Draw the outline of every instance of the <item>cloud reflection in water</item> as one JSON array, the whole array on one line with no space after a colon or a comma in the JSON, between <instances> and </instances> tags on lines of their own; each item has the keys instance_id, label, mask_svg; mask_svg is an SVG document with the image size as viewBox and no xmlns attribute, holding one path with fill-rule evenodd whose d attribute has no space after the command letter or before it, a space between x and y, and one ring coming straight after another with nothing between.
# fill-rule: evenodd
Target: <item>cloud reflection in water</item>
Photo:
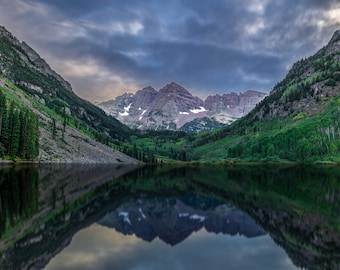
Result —
<instances>
[{"instance_id":1,"label":"cloud reflection in water","mask_svg":"<svg viewBox=\"0 0 340 270\"><path fill-rule=\"evenodd\" d=\"M74 237L71 244L52 260L46 268L47 270L62 269L84 270L89 269L128 269L139 270L146 269L150 270L157 269L169 270L178 269L216 269L227 268L228 270L245 269L271 269L284 270L297 269L291 262L283 250L276 245L268 235L254 238L247 238L243 236L231 236L219 234L218 235L209 233L203 229L191 235L184 241L173 247L166 244L157 238L150 243L144 241L134 236L125 236L111 229L95 224L77 233Z\"/></svg>"}]
</instances>

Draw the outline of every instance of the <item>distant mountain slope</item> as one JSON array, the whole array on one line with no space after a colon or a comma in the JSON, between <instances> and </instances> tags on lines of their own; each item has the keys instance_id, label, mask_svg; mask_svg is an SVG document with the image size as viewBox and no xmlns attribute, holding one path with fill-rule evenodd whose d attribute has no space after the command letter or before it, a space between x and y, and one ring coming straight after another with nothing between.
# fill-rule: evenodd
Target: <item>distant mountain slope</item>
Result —
<instances>
[{"instance_id":1,"label":"distant mountain slope","mask_svg":"<svg viewBox=\"0 0 340 270\"><path fill-rule=\"evenodd\" d=\"M53 160L73 162L122 162L135 163L136 161L99 142L108 144L112 143L119 144L126 140L133 132L128 128L112 117L107 116L102 110L77 96L73 91L69 83L51 69L49 65L31 48L24 42L20 42L8 31L4 27L0 27L0 87L10 99L17 103L21 103L33 110L39 116L41 137L39 158L45 160Z\"/></svg>"},{"instance_id":2,"label":"distant mountain slope","mask_svg":"<svg viewBox=\"0 0 340 270\"><path fill-rule=\"evenodd\" d=\"M340 47L340 30L335 32L329 43L313 56L295 63L284 79L274 87L270 94L262 101L245 117L231 125L218 131L197 136L193 144L196 148L195 154L197 158L223 160L239 159L256 161L265 160L277 160L284 159L303 162L321 160L340 161Z\"/></svg>"},{"instance_id":3,"label":"distant mountain slope","mask_svg":"<svg viewBox=\"0 0 340 270\"><path fill-rule=\"evenodd\" d=\"M176 130L180 129L189 132L194 132L213 129L217 126L222 126L228 124L245 115L254 108L256 104L264 98L267 94L249 90L241 94L231 93L227 94L210 96L204 101L193 95L185 88L173 82L168 84L158 91L150 86L136 92L136 94L125 94L116 98L116 99L98 104L99 107L125 124L131 127L143 130L147 129L156 130ZM198 125L197 124L199 118L209 118L211 121L205 121ZM185 124L187 126L182 128Z\"/></svg>"}]
</instances>

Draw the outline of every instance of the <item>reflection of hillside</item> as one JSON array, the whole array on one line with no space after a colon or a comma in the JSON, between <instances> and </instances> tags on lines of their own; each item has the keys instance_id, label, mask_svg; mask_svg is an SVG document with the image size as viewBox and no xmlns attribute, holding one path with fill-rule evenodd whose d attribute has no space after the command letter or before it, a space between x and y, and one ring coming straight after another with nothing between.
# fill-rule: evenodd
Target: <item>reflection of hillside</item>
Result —
<instances>
[{"instance_id":1,"label":"reflection of hillside","mask_svg":"<svg viewBox=\"0 0 340 270\"><path fill-rule=\"evenodd\" d=\"M57 254L56 250L61 250L69 243L72 236L76 231L82 228L81 224L74 226L75 230L65 233L62 238L58 233L58 226L65 226L68 230L74 220L70 214L76 212L78 206L74 202L83 200L92 193L103 192L104 185L116 178L137 168L132 166L110 165L49 165L40 166L26 166L14 167L8 166L0 169L0 238L0 269L27 269L32 262L44 265L53 254ZM93 212L97 212L96 206L92 206ZM86 218L81 217L76 221L81 221ZM92 208L87 204L85 208ZM87 222L93 223L96 219Z\"/></svg>"},{"instance_id":2,"label":"reflection of hillside","mask_svg":"<svg viewBox=\"0 0 340 270\"><path fill-rule=\"evenodd\" d=\"M283 247L295 265L304 269L318 269L322 270L326 269L335 270L340 270L340 233L333 231L326 227L327 222L323 217L310 213L302 214L283 211L274 211L269 208L254 210L251 215L262 225L276 243Z\"/></svg>"},{"instance_id":3,"label":"reflection of hillside","mask_svg":"<svg viewBox=\"0 0 340 270\"><path fill-rule=\"evenodd\" d=\"M143 184L139 189L144 189L152 183L160 190L175 190L185 183L186 187L198 194L203 194L224 201L230 202L246 212L260 224L272 237L276 242L286 250L296 265L310 269L340 269L340 171L340 167L243 167L203 166L191 168L174 168L171 173L164 169L154 172L151 177L150 171L145 173ZM177 177L166 176L170 174Z\"/></svg>"},{"instance_id":4,"label":"reflection of hillside","mask_svg":"<svg viewBox=\"0 0 340 270\"><path fill-rule=\"evenodd\" d=\"M22 220L29 218L35 214L38 209L38 201L39 193L38 186L39 180L37 171L27 168L23 168L19 170L13 170L10 168L3 168L0 172L0 240L6 233L6 231L13 227ZM1 242L0 247L1 249Z\"/></svg>"},{"instance_id":5,"label":"reflection of hillside","mask_svg":"<svg viewBox=\"0 0 340 270\"><path fill-rule=\"evenodd\" d=\"M107 166L94 167L88 166L78 167L56 167L35 168L31 173L40 178L24 184L32 183L34 187L30 192L18 193L16 197L37 207L23 217L22 226L28 228L32 225L30 231L24 230L6 237L17 242L0 255L0 269L14 269L43 268L49 260L69 244L75 233L99 220L109 222L107 218L118 214L118 218L112 226L125 233L134 233L138 236L149 241L158 236L168 243L173 245L183 240L194 231L203 227L215 233L242 234L249 237L263 233L253 227L254 222L249 222L248 215L264 228L278 244L285 249L296 265L309 269L339 269L340 253L339 211L340 193L339 168L297 168L221 167L163 168L146 167L125 175L117 180L109 181L115 176L133 169ZM137 228L138 222L142 222L143 214L148 220L144 227ZM0 183L2 193L5 181L3 177ZM1 194L1 204L5 197ZM228 217L230 227L226 226ZM245 212L236 210L232 205ZM142 197L142 204L137 200ZM1 245L8 243L2 240ZM129 217L131 227L127 221ZM27 177L29 170L24 174Z\"/></svg>"},{"instance_id":6,"label":"reflection of hillside","mask_svg":"<svg viewBox=\"0 0 340 270\"><path fill-rule=\"evenodd\" d=\"M188 200L192 201L193 199L198 200L206 206L208 210L193 207L184 203L182 199L172 198L163 198L133 199L119 206L116 210L105 215L98 223L104 226L113 228L126 235L134 234L143 240L150 241L158 237L165 242L173 246L185 240L191 233L204 228L209 232L233 235L239 234L249 237L254 237L266 234L248 215L239 210L221 203L213 207L209 207L210 203L215 201L208 198L193 196L187 196L184 201Z\"/></svg>"}]
</instances>

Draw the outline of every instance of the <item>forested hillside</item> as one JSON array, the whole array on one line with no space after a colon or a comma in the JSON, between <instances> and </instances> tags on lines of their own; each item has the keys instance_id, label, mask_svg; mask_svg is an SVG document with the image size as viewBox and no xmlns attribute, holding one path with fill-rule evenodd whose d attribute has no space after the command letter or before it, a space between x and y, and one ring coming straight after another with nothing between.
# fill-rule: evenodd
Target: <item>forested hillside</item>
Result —
<instances>
[{"instance_id":1,"label":"forested hillside","mask_svg":"<svg viewBox=\"0 0 340 270\"><path fill-rule=\"evenodd\" d=\"M94 137L103 142L112 140L117 143L124 140L126 136L131 130L112 117L107 117L103 111L89 102L80 98L73 92L70 84L52 70L46 62L31 48L24 42L20 42L10 33L4 28L0 28L0 74L11 81L18 87L24 90L35 99L60 115L65 111L73 121L76 127L92 134Z\"/></svg>"},{"instance_id":2,"label":"forested hillside","mask_svg":"<svg viewBox=\"0 0 340 270\"><path fill-rule=\"evenodd\" d=\"M340 31L337 31L328 44L313 56L296 62L285 78L274 87L269 96L256 106L254 110L242 119L227 127L214 132L197 135L191 144L195 149L194 158L204 160L224 160L273 161L284 160L306 162L311 162L319 160L340 161Z\"/></svg>"},{"instance_id":3,"label":"forested hillside","mask_svg":"<svg viewBox=\"0 0 340 270\"><path fill-rule=\"evenodd\" d=\"M38 157L39 151L39 127L37 115L31 110L27 108L22 104L18 104L13 101L9 101L0 88L0 147L1 145L0 153L0 157L10 159L15 158L32 159Z\"/></svg>"}]
</instances>

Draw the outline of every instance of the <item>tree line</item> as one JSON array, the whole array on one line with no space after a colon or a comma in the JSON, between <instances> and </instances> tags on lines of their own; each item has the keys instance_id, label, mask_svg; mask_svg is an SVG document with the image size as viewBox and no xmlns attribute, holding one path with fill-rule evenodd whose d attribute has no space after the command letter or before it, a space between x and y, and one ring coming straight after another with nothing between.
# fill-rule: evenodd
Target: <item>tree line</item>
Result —
<instances>
[{"instance_id":1,"label":"tree line","mask_svg":"<svg viewBox=\"0 0 340 270\"><path fill-rule=\"evenodd\" d=\"M15 158L32 159L37 157L39 153L39 131L38 116L30 110L22 108L12 101L8 101L2 91L0 91L0 158Z\"/></svg>"}]
</instances>

